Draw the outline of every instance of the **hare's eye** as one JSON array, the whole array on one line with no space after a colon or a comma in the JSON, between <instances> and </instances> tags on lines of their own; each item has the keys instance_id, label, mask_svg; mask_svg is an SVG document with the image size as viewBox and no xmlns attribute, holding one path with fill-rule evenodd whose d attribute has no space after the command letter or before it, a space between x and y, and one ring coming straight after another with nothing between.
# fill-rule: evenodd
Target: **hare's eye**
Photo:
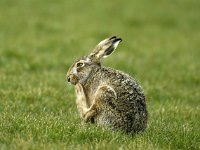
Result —
<instances>
[{"instance_id":1,"label":"hare's eye","mask_svg":"<svg viewBox=\"0 0 200 150\"><path fill-rule=\"evenodd\" d=\"M77 67L83 67L85 65L82 63L77 63Z\"/></svg>"}]
</instances>

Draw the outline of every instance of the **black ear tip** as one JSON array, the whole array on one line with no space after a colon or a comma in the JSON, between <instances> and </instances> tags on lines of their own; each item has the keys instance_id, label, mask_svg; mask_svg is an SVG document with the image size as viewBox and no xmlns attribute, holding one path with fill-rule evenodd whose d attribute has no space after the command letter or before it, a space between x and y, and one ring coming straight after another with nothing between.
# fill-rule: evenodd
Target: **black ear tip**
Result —
<instances>
[{"instance_id":1,"label":"black ear tip","mask_svg":"<svg viewBox=\"0 0 200 150\"><path fill-rule=\"evenodd\" d=\"M122 40L122 38L116 36L112 36L108 39L111 40L114 42L114 43L119 41L120 43Z\"/></svg>"},{"instance_id":2,"label":"black ear tip","mask_svg":"<svg viewBox=\"0 0 200 150\"><path fill-rule=\"evenodd\" d=\"M122 39L121 38L117 38L112 42L122 42Z\"/></svg>"},{"instance_id":3,"label":"black ear tip","mask_svg":"<svg viewBox=\"0 0 200 150\"><path fill-rule=\"evenodd\" d=\"M121 42L122 40L122 38L116 38L118 39L116 40Z\"/></svg>"},{"instance_id":4,"label":"black ear tip","mask_svg":"<svg viewBox=\"0 0 200 150\"><path fill-rule=\"evenodd\" d=\"M118 37L116 36L112 36L108 39L113 40L111 39L116 39Z\"/></svg>"}]
</instances>

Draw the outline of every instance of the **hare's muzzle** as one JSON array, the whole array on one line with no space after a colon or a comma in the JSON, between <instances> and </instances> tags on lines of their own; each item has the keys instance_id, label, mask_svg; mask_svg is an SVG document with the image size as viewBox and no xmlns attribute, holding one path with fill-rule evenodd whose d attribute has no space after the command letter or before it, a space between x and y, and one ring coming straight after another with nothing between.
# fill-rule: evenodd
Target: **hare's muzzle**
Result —
<instances>
[{"instance_id":1,"label":"hare's muzzle","mask_svg":"<svg viewBox=\"0 0 200 150\"><path fill-rule=\"evenodd\" d=\"M78 81L77 77L75 75L71 74L72 75L68 75L66 78L66 80L72 84L74 84L75 85Z\"/></svg>"}]
</instances>

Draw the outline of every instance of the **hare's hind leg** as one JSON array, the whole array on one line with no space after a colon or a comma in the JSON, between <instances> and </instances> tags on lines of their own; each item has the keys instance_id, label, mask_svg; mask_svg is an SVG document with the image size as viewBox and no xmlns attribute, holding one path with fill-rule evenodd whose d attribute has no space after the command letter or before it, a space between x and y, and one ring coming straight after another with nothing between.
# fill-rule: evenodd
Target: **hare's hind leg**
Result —
<instances>
[{"instance_id":1,"label":"hare's hind leg","mask_svg":"<svg viewBox=\"0 0 200 150\"><path fill-rule=\"evenodd\" d=\"M117 97L115 90L111 87L107 85L103 85L101 86L100 86L96 92L94 101L93 102L89 109L85 112L84 120L87 121L94 117L98 113L97 110L101 111L102 107L107 104L108 105L112 107L115 107L113 102Z\"/></svg>"}]
</instances>

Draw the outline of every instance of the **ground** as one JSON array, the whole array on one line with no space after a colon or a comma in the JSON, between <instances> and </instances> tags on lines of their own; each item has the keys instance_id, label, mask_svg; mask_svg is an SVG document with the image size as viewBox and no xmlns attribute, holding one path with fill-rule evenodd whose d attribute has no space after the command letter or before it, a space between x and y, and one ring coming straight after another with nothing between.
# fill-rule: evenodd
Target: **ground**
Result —
<instances>
[{"instance_id":1,"label":"ground","mask_svg":"<svg viewBox=\"0 0 200 150\"><path fill-rule=\"evenodd\" d=\"M194 149L200 149L200 62L200 41L200 2L196 0L170 0L166 1L154 0L150 1L144 0L138 1L134 0L98 1L87 0L83 1L49 0L44 1L38 0L0 0L0 124L0 149L4 150L11 149L83 149ZM89 124L82 124L79 118L75 103L75 96L74 87L66 83L66 72L73 61L83 55L88 54L99 41L111 35L116 35L121 37L123 41L115 52L103 62L104 65L124 71L138 80L143 87L146 95L149 114L148 128L144 132L131 137L118 132L113 132L108 129Z\"/></svg>"}]
</instances>

